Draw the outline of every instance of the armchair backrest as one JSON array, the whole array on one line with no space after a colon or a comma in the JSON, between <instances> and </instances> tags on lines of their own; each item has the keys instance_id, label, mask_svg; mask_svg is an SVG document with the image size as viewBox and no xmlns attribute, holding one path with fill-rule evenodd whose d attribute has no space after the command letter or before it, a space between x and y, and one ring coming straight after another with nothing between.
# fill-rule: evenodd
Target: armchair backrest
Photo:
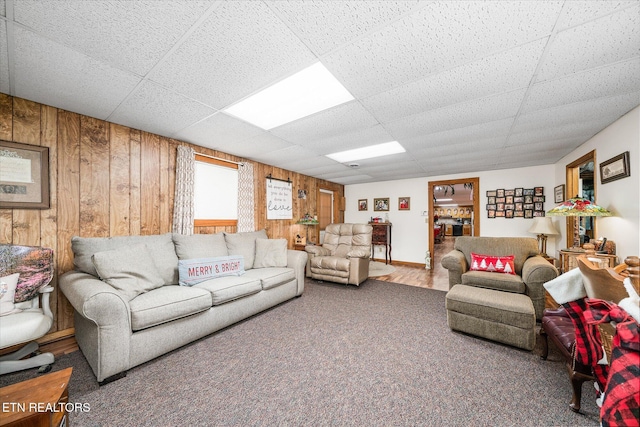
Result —
<instances>
[{"instance_id":1,"label":"armchair backrest","mask_svg":"<svg viewBox=\"0 0 640 427\"><path fill-rule=\"evenodd\" d=\"M456 238L453 248L460 251L464 254L468 267L471 262L471 253L481 254L495 256L505 256L514 255L514 265L517 274L521 274L524 263L528 258L539 254L537 239L526 237L483 237L461 236Z\"/></svg>"},{"instance_id":2,"label":"armchair backrest","mask_svg":"<svg viewBox=\"0 0 640 427\"><path fill-rule=\"evenodd\" d=\"M372 234L372 226L365 224L337 223L339 224L331 224L326 227L324 238L323 247L330 250L333 256L346 257L349 252L353 250L360 250L368 252L371 250Z\"/></svg>"}]
</instances>

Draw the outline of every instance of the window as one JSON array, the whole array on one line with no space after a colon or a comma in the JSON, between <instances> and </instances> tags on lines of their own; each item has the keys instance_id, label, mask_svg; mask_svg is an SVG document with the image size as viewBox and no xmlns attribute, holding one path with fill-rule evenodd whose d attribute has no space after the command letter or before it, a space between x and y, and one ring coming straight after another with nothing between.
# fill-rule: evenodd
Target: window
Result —
<instances>
[{"instance_id":1,"label":"window","mask_svg":"<svg viewBox=\"0 0 640 427\"><path fill-rule=\"evenodd\" d=\"M237 226L238 184L238 168L237 164L200 155L196 155L194 185L194 226Z\"/></svg>"}]
</instances>

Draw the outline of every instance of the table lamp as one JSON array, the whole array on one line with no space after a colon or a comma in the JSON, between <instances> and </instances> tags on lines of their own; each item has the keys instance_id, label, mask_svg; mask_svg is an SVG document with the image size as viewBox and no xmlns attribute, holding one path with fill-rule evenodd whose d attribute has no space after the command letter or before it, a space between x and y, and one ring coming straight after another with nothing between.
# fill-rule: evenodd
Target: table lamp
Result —
<instances>
[{"instance_id":1,"label":"table lamp","mask_svg":"<svg viewBox=\"0 0 640 427\"><path fill-rule=\"evenodd\" d=\"M576 196L576 197L566 200L547 212L547 216L567 216L571 217L590 216L612 216L611 212L593 203L588 199L583 198ZM576 219L574 222L573 249L580 249L579 221Z\"/></svg>"},{"instance_id":2,"label":"table lamp","mask_svg":"<svg viewBox=\"0 0 640 427\"><path fill-rule=\"evenodd\" d=\"M540 247L540 252L543 257L547 258L546 250L547 236L550 235L555 235L559 234L556 229L551 218L549 217L535 217L533 225L529 228L528 232L532 233L537 234L538 243Z\"/></svg>"}]
</instances>

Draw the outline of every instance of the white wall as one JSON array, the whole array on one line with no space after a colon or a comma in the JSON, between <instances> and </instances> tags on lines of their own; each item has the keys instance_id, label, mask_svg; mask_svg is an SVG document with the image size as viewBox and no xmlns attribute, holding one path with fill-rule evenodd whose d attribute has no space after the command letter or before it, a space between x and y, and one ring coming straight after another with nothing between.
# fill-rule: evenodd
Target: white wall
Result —
<instances>
[{"instance_id":1,"label":"white wall","mask_svg":"<svg viewBox=\"0 0 640 427\"><path fill-rule=\"evenodd\" d=\"M407 262L424 263L425 253L428 248L429 230L422 212L428 209L428 181L480 177L480 236L535 236L527 231L532 223L532 219L516 218L510 219L502 218L488 219L486 213L486 191L501 188L530 188L542 186L546 197L544 208L546 212L554 206L553 187L565 183L565 166L590 151L596 149L596 165L625 151L630 151L631 177L601 185L597 170L597 203L613 212L617 216L597 219L598 234L614 241L617 246L617 253L622 258L640 253L640 216L638 202L640 195L639 162L640 130L640 106L605 129L555 164L521 168L452 175L444 175L413 179L349 185L345 186L346 207L345 222L367 223L373 215L384 217L384 212L373 212L373 198L390 197L389 219L392 223L392 256L394 260ZM557 250L566 247L565 219L552 218L561 235L548 237L547 254L557 257ZM411 210L398 212L398 197L411 197ZM368 199L369 211L358 212L357 199ZM375 258L385 258L381 248L376 248Z\"/></svg>"},{"instance_id":2,"label":"white wall","mask_svg":"<svg viewBox=\"0 0 640 427\"><path fill-rule=\"evenodd\" d=\"M555 164L555 178L558 183L564 183L566 174L565 166L591 151L596 150L596 165L595 169L596 185L596 203L612 212L615 216L596 219L598 237L604 237L616 243L617 254L621 262L627 256L640 254L640 211L639 207L640 191L640 107L637 107L596 135ZM599 165L603 162L626 151L630 152L630 177L603 184L601 183ZM563 232L566 224L562 224Z\"/></svg>"},{"instance_id":3,"label":"white wall","mask_svg":"<svg viewBox=\"0 0 640 427\"><path fill-rule=\"evenodd\" d=\"M384 212L373 212L373 199L390 197L389 219L392 223L392 259L399 261L424 263L430 237L429 228L426 222L427 217L421 215L428 209L429 191L428 185L429 181L479 177L480 185L480 210L476 214L480 215L480 236L515 236L536 237L526 231L533 224L533 219L515 218L487 218L486 209L486 190L502 189L543 187L546 198L544 209L548 210L553 207L554 165L541 166L464 174L447 175L363 184L345 185L346 208L345 213L345 222L367 223L373 215L384 217ZM411 209L407 211L398 211L398 197L411 197ZM369 211L358 212L358 199L368 199ZM555 254L555 241L550 237L547 246L547 254ZM383 247L376 248L375 258L384 257Z\"/></svg>"}]
</instances>

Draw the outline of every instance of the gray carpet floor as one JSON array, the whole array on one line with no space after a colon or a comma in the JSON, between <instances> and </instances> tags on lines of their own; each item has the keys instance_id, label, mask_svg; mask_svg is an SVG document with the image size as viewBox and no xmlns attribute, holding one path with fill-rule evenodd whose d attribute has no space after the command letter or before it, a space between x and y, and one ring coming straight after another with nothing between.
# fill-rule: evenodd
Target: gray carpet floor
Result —
<instances>
[{"instance_id":1,"label":"gray carpet floor","mask_svg":"<svg viewBox=\"0 0 640 427\"><path fill-rule=\"evenodd\" d=\"M540 360L539 349L529 352L452 331L447 328L444 304L444 292L369 279L358 287L308 281L303 296L292 300L129 371L125 378L100 387L81 353L77 352L58 358L54 370L74 366L70 389L70 402L88 404L90 411L71 413L70 420L73 426L403 426L599 426L598 410L590 383L584 385L581 415L568 409L571 391L566 371L558 353L552 350L547 361ZM35 369L0 377L0 386L35 376Z\"/></svg>"}]
</instances>

